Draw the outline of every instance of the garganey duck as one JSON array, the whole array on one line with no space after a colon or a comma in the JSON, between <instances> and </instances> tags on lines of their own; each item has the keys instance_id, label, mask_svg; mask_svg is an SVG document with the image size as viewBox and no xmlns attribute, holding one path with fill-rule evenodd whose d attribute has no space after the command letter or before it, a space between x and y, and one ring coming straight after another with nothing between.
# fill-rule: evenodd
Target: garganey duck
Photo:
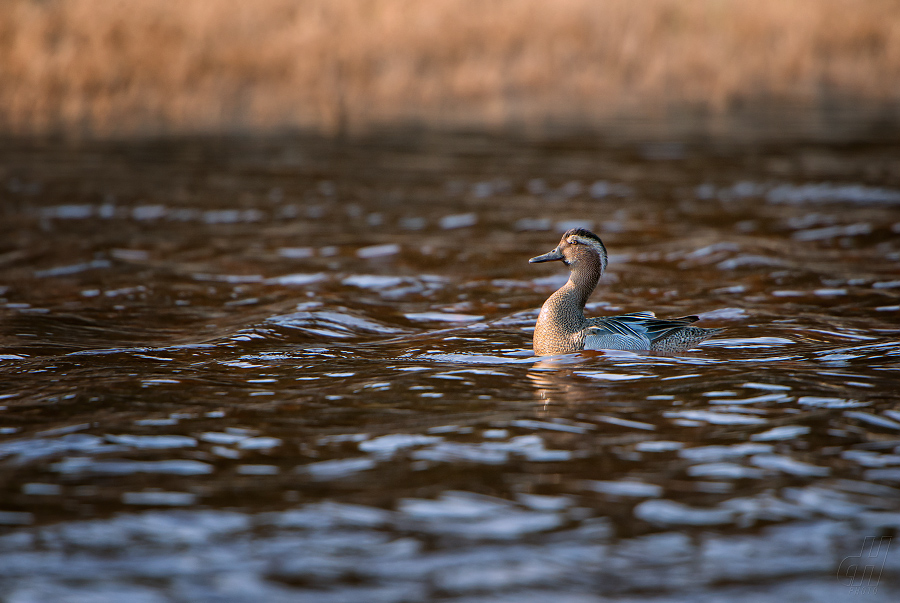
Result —
<instances>
[{"instance_id":1,"label":"garganey duck","mask_svg":"<svg viewBox=\"0 0 900 603\"><path fill-rule=\"evenodd\" d=\"M536 263L560 260L570 268L569 280L543 303L534 331L533 344L535 354L540 356L562 354L585 350L607 349L675 353L686 350L724 330L689 326L699 318L690 316L672 319L656 319L654 312L646 311L606 317L584 318L584 306L607 266L607 250L597 235L585 229L575 228L567 231L556 248L550 252L530 259L529 263Z\"/></svg>"}]
</instances>

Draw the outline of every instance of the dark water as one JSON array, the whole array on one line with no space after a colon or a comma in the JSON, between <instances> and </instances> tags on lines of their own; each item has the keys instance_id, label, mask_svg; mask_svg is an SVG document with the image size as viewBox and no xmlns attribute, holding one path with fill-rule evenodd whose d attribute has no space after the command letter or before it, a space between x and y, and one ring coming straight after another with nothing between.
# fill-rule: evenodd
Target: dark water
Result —
<instances>
[{"instance_id":1,"label":"dark water","mask_svg":"<svg viewBox=\"0 0 900 603\"><path fill-rule=\"evenodd\" d=\"M194 141L67 146L7 142L0 149L0 589L4 601L367 601L763 601L894 601L900 588L900 465L900 148L888 146L780 146L751 148L567 141L543 144L462 136L341 144L309 139ZM588 309L594 314L655 310L660 317L700 313L704 326L727 326L727 333L680 357L598 351L542 362L531 355L531 328L542 300L566 279L563 265L528 265L527 259L554 247L561 231L577 224L596 230L611 251L610 266Z\"/></svg>"}]
</instances>

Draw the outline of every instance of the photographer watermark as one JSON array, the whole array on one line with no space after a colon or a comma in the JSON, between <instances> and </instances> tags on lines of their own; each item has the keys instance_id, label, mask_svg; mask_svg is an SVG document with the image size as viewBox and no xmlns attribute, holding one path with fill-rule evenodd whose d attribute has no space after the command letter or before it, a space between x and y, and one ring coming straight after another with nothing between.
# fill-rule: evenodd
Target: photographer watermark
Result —
<instances>
[{"instance_id":1,"label":"photographer watermark","mask_svg":"<svg viewBox=\"0 0 900 603\"><path fill-rule=\"evenodd\" d=\"M852 594L875 594L877 589L890 547L892 539L891 537L878 537L872 536L864 539L859 555L845 557L840 564L837 571L837 576L841 583L848 587Z\"/></svg>"}]
</instances>

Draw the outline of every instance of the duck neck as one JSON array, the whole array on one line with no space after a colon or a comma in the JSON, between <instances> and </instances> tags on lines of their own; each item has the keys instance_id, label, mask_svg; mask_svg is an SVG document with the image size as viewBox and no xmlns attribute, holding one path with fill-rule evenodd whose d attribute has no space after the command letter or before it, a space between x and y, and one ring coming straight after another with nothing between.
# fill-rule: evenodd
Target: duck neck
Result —
<instances>
[{"instance_id":1,"label":"duck neck","mask_svg":"<svg viewBox=\"0 0 900 603\"><path fill-rule=\"evenodd\" d=\"M570 302L577 304L578 308L582 310L594 289L595 289L601 275L600 266L580 264L573 267L567 282L559 291L566 290L566 296Z\"/></svg>"},{"instance_id":2,"label":"duck neck","mask_svg":"<svg viewBox=\"0 0 900 603\"><path fill-rule=\"evenodd\" d=\"M572 269L568 281L548 299L550 308L554 311L561 314L567 318L575 318L575 313L584 322L583 309L589 297L598 283L601 273L600 267L591 265L577 265Z\"/></svg>"}]
</instances>

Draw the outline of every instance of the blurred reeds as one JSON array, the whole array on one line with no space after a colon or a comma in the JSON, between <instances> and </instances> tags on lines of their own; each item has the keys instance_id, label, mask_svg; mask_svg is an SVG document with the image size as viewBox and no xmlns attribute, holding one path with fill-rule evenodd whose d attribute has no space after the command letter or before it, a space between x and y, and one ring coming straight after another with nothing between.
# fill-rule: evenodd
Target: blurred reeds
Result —
<instances>
[{"instance_id":1,"label":"blurred reeds","mask_svg":"<svg viewBox=\"0 0 900 603\"><path fill-rule=\"evenodd\" d=\"M3 0L0 4L0 130L8 134L68 134L92 136L311 129L328 133L364 131L398 124L451 127L550 129L555 126L592 128L615 120L692 115L709 122L740 114L811 116L879 111L879 122L900 120L900 2L893 0L82 0Z\"/></svg>"}]
</instances>

